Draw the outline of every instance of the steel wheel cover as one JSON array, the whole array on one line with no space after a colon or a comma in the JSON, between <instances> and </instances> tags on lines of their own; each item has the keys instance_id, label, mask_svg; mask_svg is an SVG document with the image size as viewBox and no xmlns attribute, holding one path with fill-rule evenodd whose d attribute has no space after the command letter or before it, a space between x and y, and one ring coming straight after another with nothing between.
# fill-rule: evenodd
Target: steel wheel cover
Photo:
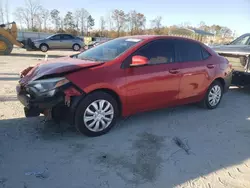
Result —
<instances>
[{"instance_id":1,"label":"steel wheel cover","mask_svg":"<svg viewBox=\"0 0 250 188\"><path fill-rule=\"evenodd\" d=\"M219 103L221 99L222 93L221 87L218 85L214 85L211 89L208 96L208 101L211 106L215 106Z\"/></svg>"},{"instance_id":2,"label":"steel wheel cover","mask_svg":"<svg viewBox=\"0 0 250 188\"><path fill-rule=\"evenodd\" d=\"M114 109L112 105L109 101L103 99L101 100L97 100L91 103L86 109L83 116L83 120L85 124L85 125L90 131L97 132L103 131L104 129L108 128L112 121L114 117Z\"/></svg>"}]
</instances>

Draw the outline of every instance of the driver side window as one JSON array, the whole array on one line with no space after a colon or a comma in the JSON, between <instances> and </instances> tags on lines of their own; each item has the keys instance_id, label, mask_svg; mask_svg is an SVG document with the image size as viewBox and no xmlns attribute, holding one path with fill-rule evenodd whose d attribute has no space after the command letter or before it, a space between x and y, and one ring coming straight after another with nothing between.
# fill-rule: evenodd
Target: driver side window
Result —
<instances>
[{"instance_id":1,"label":"driver side window","mask_svg":"<svg viewBox=\"0 0 250 188\"><path fill-rule=\"evenodd\" d=\"M147 44L137 51L132 55L138 55L143 56L148 58L149 62L148 64L158 64L173 63L174 61L175 54L174 51L174 43L171 41L173 40L158 40Z\"/></svg>"}]
</instances>

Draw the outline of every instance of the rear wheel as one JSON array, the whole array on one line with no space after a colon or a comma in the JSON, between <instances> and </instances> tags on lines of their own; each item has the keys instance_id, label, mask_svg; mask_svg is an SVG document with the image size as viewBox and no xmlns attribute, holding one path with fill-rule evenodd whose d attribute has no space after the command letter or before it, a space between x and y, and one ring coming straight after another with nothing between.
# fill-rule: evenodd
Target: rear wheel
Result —
<instances>
[{"instance_id":1,"label":"rear wheel","mask_svg":"<svg viewBox=\"0 0 250 188\"><path fill-rule=\"evenodd\" d=\"M0 36L0 55L8 55L12 52L13 48L13 44L11 44L11 42L6 38L2 36Z\"/></svg>"},{"instance_id":2,"label":"rear wheel","mask_svg":"<svg viewBox=\"0 0 250 188\"><path fill-rule=\"evenodd\" d=\"M79 105L79 106L76 111L75 120L75 125L78 131L88 136L93 137L102 135L110 131L111 128L115 125L118 114L118 106L116 100L110 95L104 92L100 91L91 94L87 96L83 99Z\"/></svg>"},{"instance_id":3,"label":"rear wheel","mask_svg":"<svg viewBox=\"0 0 250 188\"><path fill-rule=\"evenodd\" d=\"M223 95L223 88L222 84L218 81L214 81L210 86L204 98L200 103L200 107L201 106L205 108L211 109L215 109L220 103Z\"/></svg>"}]
</instances>

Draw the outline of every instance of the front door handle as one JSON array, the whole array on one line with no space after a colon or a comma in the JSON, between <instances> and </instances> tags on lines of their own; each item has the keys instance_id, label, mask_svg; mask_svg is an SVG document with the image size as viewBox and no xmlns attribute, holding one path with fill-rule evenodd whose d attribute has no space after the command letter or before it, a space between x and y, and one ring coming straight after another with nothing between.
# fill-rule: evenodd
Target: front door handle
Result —
<instances>
[{"instance_id":1,"label":"front door handle","mask_svg":"<svg viewBox=\"0 0 250 188\"><path fill-rule=\"evenodd\" d=\"M215 65L213 64L209 64L206 66L210 69L215 68Z\"/></svg>"},{"instance_id":2,"label":"front door handle","mask_svg":"<svg viewBox=\"0 0 250 188\"><path fill-rule=\"evenodd\" d=\"M180 72L179 69L171 69L168 71L172 74L176 74Z\"/></svg>"}]
</instances>

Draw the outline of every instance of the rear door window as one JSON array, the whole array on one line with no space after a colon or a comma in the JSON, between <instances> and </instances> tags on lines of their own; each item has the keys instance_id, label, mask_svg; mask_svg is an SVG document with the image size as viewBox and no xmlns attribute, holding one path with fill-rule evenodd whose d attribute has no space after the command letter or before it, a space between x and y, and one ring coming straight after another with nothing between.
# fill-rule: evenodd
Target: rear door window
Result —
<instances>
[{"instance_id":1,"label":"rear door window","mask_svg":"<svg viewBox=\"0 0 250 188\"><path fill-rule=\"evenodd\" d=\"M204 60L209 58L211 55L207 50L202 47L201 46L202 54Z\"/></svg>"},{"instance_id":2,"label":"rear door window","mask_svg":"<svg viewBox=\"0 0 250 188\"><path fill-rule=\"evenodd\" d=\"M203 60L202 47L197 43L191 41L185 40L177 40L175 44L176 48L176 57L178 62L190 62L201 61Z\"/></svg>"},{"instance_id":3,"label":"rear door window","mask_svg":"<svg viewBox=\"0 0 250 188\"><path fill-rule=\"evenodd\" d=\"M174 61L175 54L174 51L174 45L172 40L158 40L147 44L134 53L133 55L140 55L148 58L149 60L149 64L156 64L173 63Z\"/></svg>"},{"instance_id":4,"label":"rear door window","mask_svg":"<svg viewBox=\"0 0 250 188\"><path fill-rule=\"evenodd\" d=\"M62 40L72 40L74 37L70 35L62 35Z\"/></svg>"}]
</instances>

